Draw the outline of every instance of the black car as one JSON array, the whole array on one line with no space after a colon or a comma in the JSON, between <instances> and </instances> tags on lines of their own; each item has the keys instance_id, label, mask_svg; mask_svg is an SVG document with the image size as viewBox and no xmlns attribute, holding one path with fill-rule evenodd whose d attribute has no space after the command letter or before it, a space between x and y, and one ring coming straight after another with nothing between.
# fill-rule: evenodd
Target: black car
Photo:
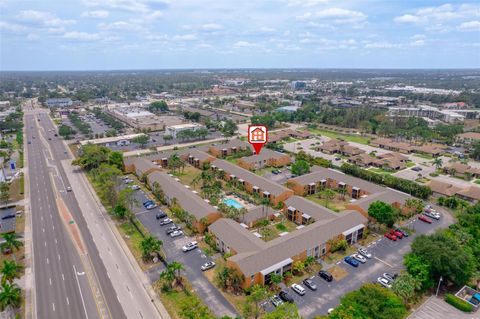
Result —
<instances>
[{"instance_id":1,"label":"black car","mask_svg":"<svg viewBox=\"0 0 480 319\"><path fill-rule=\"evenodd\" d=\"M293 303L294 301L294 300L287 292L283 291L282 290L279 294L279 296L283 301Z\"/></svg>"},{"instance_id":2,"label":"black car","mask_svg":"<svg viewBox=\"0 0 480 319\"><path fill-rule=\"evenodd\" d=\"M163 212L158 213L156 215L156 219L159 220L159 219L167 217L167 214Z\"/></svg>"},{"instance_id":3,"label":"black car","mask_svg":"<svg viewBox=\"0 0 480 319\"><path fill-rule=\"evenodd\" d=\"M308 279L303 280L303 284L310 289L314 291L317 290L317 286L316 285L312 280L307 278Z\"/></svg>"},{"instance_id":4,"label":"black car","mask_svg":"<svg viewBox=\"0 0 480 319\"><path fill-rule=\"evenodd\" d=\"M323 270L319 272L319 276L325 280L329 282L331 282L333 280L333 276L327 271L323 271Z\"/></svg>"}]
</instances>

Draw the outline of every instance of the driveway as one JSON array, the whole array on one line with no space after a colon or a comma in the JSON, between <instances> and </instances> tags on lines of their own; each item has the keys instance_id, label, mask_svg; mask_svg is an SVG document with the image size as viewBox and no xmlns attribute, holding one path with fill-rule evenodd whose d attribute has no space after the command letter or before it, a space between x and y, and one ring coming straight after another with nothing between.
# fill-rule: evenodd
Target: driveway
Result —
<instances>
[{"instance_id":1,"label":"driveway","mask_svg":"<svg viewBox=\"0 0 480 319\"><path fill-rule=\"evenodd\" d=\"M326 315L329 308L335 308L339 303L342 296L351 291L357 289L361 286L366 283L376 282L377 278L385 272L393 274L398 273L403 269L403 256L410 251L410 244L415 237L421 234L433 233L436 229L447 227L454 222L453 218L441 208L437 209L442 213L442 217L440 221L435 221L430 225L416 219L412 219L406 226L414 230L414 235L395 242L389 240L383 237L380 237L366 248L374 255L365 264L361 264L357 269L341 261L336 264L348 272L347 276L337 282L329 283L315 275L312 279L317 285L317 291L312 291L307 288L307 293L302 297L298 295L289 288L289 294L294 298L300 313L305 318L312 318L318 315ZM273 308L272 304L268 302L264 304L267 311L271 311Z\"/></svg>"},{"instance_id":2,"label":"driveway","mask_svg":"<svg viewBox=\"0 0 480 319\"><path fill-rule=\"evenodd\" d=\"M183 272L193 286L193 288L200 298L213 312L217 317L226 316L236 317L237 314L234 308L223 296L214 285L210 283L204 275L200 268L204 263L210 260L200 249L198 249L185 253L181 250L182 246L196 239L184 236L173 238L166 234L166 229L173 225L160 226L155 214L159 212L158 208L151 210L145 210L142 203L149 199L142 190L137 190L134 194L138 204L133 210L137 218L148 231L151 234L163 242L163 248L168 262L177 261L183 264L185 269ZM149 278L156 278L152 274Z\"/></svg>"}]
</instances>

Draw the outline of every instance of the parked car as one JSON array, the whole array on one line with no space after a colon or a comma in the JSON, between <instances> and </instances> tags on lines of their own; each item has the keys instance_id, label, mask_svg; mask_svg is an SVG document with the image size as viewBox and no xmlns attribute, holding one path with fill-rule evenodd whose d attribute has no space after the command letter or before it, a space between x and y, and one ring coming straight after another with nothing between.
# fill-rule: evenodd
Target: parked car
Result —
<instances>
[{"instance_id":1,"label":"parked car","mask_svg":"<svg viewBox=\"0 0 480 319\"><path fill-rule=\"evenodd\" d=\"M390 234L394 235L398 238L396 239L402 239L403 237L403 233L401 232L397 232L396 230L392 229L390 230Z\"/></svg>"},{"instance_id":2,"label":"parked car","mask_svg":"<svg viewBox=\"0 0 480 319\"><path fill-rule=\"evenodd\" d=\"M350 256L348 256L344 258L344 261L348 264L354 267L358 267L359 266L359 262L352 257Z\"/></svg>"},{"instance_id":3,"label":"parked car","mask_svg":"<svg viewBox=\"0 0 480 319\"><path fill-rule=\"evenodd\" d=\"M271 171L273 172L272 173L276 175L277 175L281 172L279 170L275 169Z\"/></svg>"},{"instance_id":4,"label":"parked car","mask_svg":"<svg viewBox=\"0 0 480 319\"><path fill-rule=\"evenodd\" d=\"M73 189L69 186L67 186L66 189L67 192L71 192L72 190Z\"/></svg>"},{"instance_id":5,"label":"parked car","mask_svg":"<svg viewBox=\"0 0 480 319\"><path fill-rule=\"evenodd\" d=\"M357 253L355 254L354 254L350 257L352 257L358 261L362 263L366 263L366 261L367 261L365 257Z\"/></svg>"},{"instance_id":6,"label":"parked car","mask_svg":"<svg viewBox=\"0 0 480 319\"><path fill-rule=\"evenodd\" d=\"M208 270L216 266L215 262L211 261L205 263L201 266L201 270L204 271Z\"/></svg>"},{"instance_id":7,"label":"parked car","mask_svg":"<svg viewBox=\"0 0 480 319\"><path fill-rule=\"evenodd\" d=\"M310 289L314 291L317 290L317 286L316 285L313 281L313 280L306 278L308 279L303 280L303 284Z\"/></svg>"},{"instance_id":8,"label":"parked car","mask_svg":"<svg viewBox=\"0 0 480 319\"><path fill-rule=\"evenodd\" d=\"M294 301L294 299L285 291L281 291L278 296L285 302L288 302L293 303Z\"/></svg>"},{"instance_id":9,"label":"parked car","mask_svg":"<svg viewBox=\"0 0 480 319\"><path fill-rule=\"evenodd\" d=\"M166 218L160 221L160 226L168 225L169 224L173 222L170 218Z\"/></svg>"},{"instance_id":10,"label":"parked car","mask_svg":"<svg viewBox=\"0 0 480 319\"><path fill-rule=\"evenodd\" d=\"M367 249L363 248L359 248L358 251L358 253L365 257L369 259L372 258L372 254L367 251Z\"/></svg>"},{"instance_id":11,"label":"parked car","mask_svg":"<svg viewBox=\"0 0 480 319\"><path fill-rule=\"evenodd\" d=\"M322 270L320 271L319 271L318 275L322 278L328 282L334 281L333 280L333 276L327 271Z\"/></svg>"},{"instance_id":12,"label":"parked car","mask_svg":"<svg viewBox=\"0 0 480 319\"><path fill-rule=\"evenodd\" d=\"M155 204L154 203L152 200L148 200L144 202L143 201L143 206L145 206L145 207L151 204Z\"/></svg>"},{"instance_id":13,"label":"parked car","mask_svg":"<svg viewBox=\"0 0 480 319\"><path fill-rule=\"evenodd\" d=\"M433 208L434 207L430 205L426 205L424 208L424 211L429 212L435 212L437 211Z\"/></svg>"},{"instance_id":14,"label":"parked car","mask_svg":"<svg viewBox=\"0 0 480 319\"><path fill-rule=\"evenodd\" d=\"M302 296L305 295L306 291L301 285L297 284L292 284L290 288L298 294Z\"/></svg>"},{"instance_id":15,"label":"parked car","mask_svg":"<svg viewBox=\"0 0 480 319\"><path fill-rule=\"evenodd\" d=\"M124 180L125 185L126 184L129 184L135 182L131 179L128 179Z\"/></svg>"},{"instance_id":16,"label":"parked car","mask_svg":"<svg viewBox=\"0 0 480 319\"><path fill-rule=\"evenodd\" d=\"M394 235L388 232L384 234L384 236L389 239L393 241L396 241L397 239L398 238Z\"/></svg>"},{"instance_id":17,"label":"parked car","mask_svg":"<svg viewBox=\"0 0 480 319\"><path fill-rule=\"evenodd\" d=\"M434 211L424 211L424 213L423 214L428 217L432 218L436 220L439 220L440 218L440 214L438 212Z\"/></svg>"},{"instance_id":18,"label":"parked car","mask_svg":"<svg viewBox=\"0 0 480 319\"><path fill-rule=\"evenodd\" d=\"M405 231L399 228L398 228L394 230L397 230L395 231L402 233L404 237L409 237L409 234Z\"/></svg>"},{"instance_id":19,"label":"parked car","mask_svg":"<svg viewBox=\"0 0 480 319\"><path fill-rule=\"evenodd\" d=\"M390 281L382 277L378 277L377 280L378 284L379 283L386 288L391 288L391 286L392 286Z\"/></svg>"},{"instance_id":20,"label":"parked car","mask_svg":"<svg viewBox=\"0 0 480 319\"><path fill-rule=\"evenodd\" d=\"M135 190L139 190L140 188L140 186L135 184L136 185L132 185L131 184L130 189Z\"/></svg>"},{"instance_id":21,"label":"parked car","mask_svg":"<svg viewBox=\"0 0 480 319\"><path fill-rule=\"evenodd\" d=\"M397 276L396 275L392 275L388 273L383 273L382 276L384 278L391 282L393 282Z\"/></svg>"},{"instance_id":22,"label":"parked car","mask_svg":"<svg viewBox=\"0 0 480 319\"><path fill-rule=\"evenodd\" d=\"M183 235L183 231L179 230L176 230L174 231L169 235L173 238L178 237L182 235Z\"/></svg>"},{"instance_id":23,"label":"parked car","mask_svg":"<svg viewBox=\"0 0 480 319\"><path fill-rule=\"evenodd\" d=\"M147 210L151 210L157 207L157 205L155 204L151 204L145 207Z\"/></svg>"},{"instance_id":24,"label":"parked car","mask_svg":"<svg viewBox=\"0 0 480 319\"><path fill-rule=\"evenodd\" d=\"M167 227L166 234L168 235L175 231L180 230L182 229L180 227L176 225L174 225L170 226L168 229Z\"/></svg>"},{"instance_id":25,"label":"parked car","mask_svg":"<svg viewBox=\"0 0 480 319\"><path fill-rule=\"evenodd\" d=\"M415 167L413 167L412 170L417 172L422 171L422 168L417 166Z\"/></svg>"},{"instance_id":26,"label":"parked car","mask_svg":"<svg viewBox=\"0 0 480 319\"><path fill-rule=\"evenodd\" d=\"M417 218L420 220L427 223L431 224L432 222L432 220L428 218L428 217L424 215L421 215Z\"/></svg>"},{"instance_id":27,"label":"parked car","mask_svg":"<svg viewBox=\"0 0 480 319\"><path fill-rule=\"evenodd\" d=\"M193 242L188 243L182 247L183 252L187 252L195 249L198 247L198 243L195 241L191 241Z\"/></svg>"},{"instance_id":28,"label":"parked car","mask_svg":"<svg viewBox=\"0 0 480 319\"><path fill-rule=\"evenodd\" d=\"M167 214L163 212L160 212L156 214L156 219L159 220L159 219L167 217Z\"/></svg>"},{"instance_id":29,"label":"parked car","mask_svg":"<svg viewBox=\"0 0 480 319\"><path fill-rule=\"evenodd\" d=\"M276 307L277 307L284 303L282 299L281 299L276 295L274 295L271 299L271 303Z\"/></svg>"}]
</instances>

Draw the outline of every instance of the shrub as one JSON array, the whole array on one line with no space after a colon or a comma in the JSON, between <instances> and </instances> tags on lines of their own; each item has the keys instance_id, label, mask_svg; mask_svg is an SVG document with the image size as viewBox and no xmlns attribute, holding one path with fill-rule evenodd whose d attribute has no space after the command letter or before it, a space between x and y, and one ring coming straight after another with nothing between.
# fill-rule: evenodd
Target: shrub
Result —
<instances>
[{"instance_id":1,"label":"shrub","mask_svg":"<svg viewBox=\"0 0 480 319\"><path fill-rule=\"evenodd\" d=\"M462 311L467 312L472 312L473 310L473 306L467 302L458 298L455 296L451 294L446 294L444 298L445 301L456 308Z\"/></svg>"}]
</instances>

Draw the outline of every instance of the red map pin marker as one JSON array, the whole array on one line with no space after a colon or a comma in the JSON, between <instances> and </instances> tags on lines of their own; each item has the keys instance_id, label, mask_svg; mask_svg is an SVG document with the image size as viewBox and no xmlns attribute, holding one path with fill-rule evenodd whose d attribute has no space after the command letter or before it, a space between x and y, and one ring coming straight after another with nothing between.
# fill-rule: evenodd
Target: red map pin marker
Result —
<instances>
[{"instance_id":1,"label":"red map pin marker","mask_svg":"<svg viewBox=\"0 0 480 319\"><path fill-rule=\"evenodd\" d=\"M266 126L264 125L249 125L248 130L248 142L252 145L255 150L255 151L258 156L263 146L267 143L268 139L268 130Z\"/></svg>"}]
</instances>

